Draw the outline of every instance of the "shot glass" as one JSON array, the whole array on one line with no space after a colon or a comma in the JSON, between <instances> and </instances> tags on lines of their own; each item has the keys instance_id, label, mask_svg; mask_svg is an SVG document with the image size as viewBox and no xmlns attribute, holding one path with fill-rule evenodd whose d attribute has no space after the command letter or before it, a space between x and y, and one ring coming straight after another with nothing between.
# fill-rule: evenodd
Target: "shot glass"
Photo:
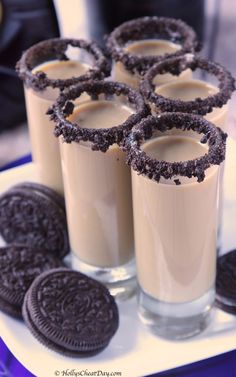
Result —
<instances>
[{"instance_id":1,"label":"shot glass","mask_svg":"<svg viewBox=\"0 0 236 377\"><path fill-rule=\"evenodd\" d=\"M118 27L108 36L107 43L107 49L114 61L112 72L112 78L117 81L126 83L138 90L140 78L146 71L156 63L164 60L169 57L178 56L186 52L194 52L200 49L196 34L192 28L182 21L171 18L157 17L144 17L129 21L124 23ZM177 77L170 74L157 76L155 80L156 86L177 79ZM178 79L186 78L191 75L191 71L187 70L182 72Z\"/></svg>"},{"instance_id":2,"label":"shot glass","mask_svg":"<svg viewBox=\"0 0 236 377\"><path fill-rule=\"evenodd\" d=\"M225 131L228 111L229 107L228 103L235 88L235 83L231 73L218 63L190 54L185 55L168 59L164 62L157 63L146 73L140 85L141 92L151 106L153 113L158 113L167 111L192 113L201 115L221 129ZM192 73L199 71L218 82L214 85L207 80L190 78L172 82L156 87L155 82L156 75L171 73L177 75L187 70L185 69L191 69ZM220 250L221 244L222 213L223 211L223 187L224 165L223 163L220 169L220 179L218 221L218 250ZM199 138L198 134L192 132L192 136Z\"/></svg>"},{"instance_id":3,"label":"shot glass","mask_svg":"<svg viewBox=\"0 0 236 377\"><path fill-rule=\"evenodd\" d=\"M132 168L132 185L135 246L137 269L137 275L139 284L138 301L140 318L157 334L167 339L182 339L190 337L200 332L207 326L215 296L217 214L217 205L219 165L225 158L225 142L227 135L200 116L180 113L163 113L157 116L150 116L139 123L131 132L124 142L124 147L128 153L128 162ZM186 128L202 135L201 141L186 135Z\"/></svg>"},{"instance_id":4,"label":"shot glass","mask_svg":"<svg viewBox=\"0 0 236 377\"><path fill-rule=\"evenodd\" d=\"M51 39L39 43L33 46L23 53L22 57L17 64L17 70L20 77L24 83L25 95L28 123L31 142L32 153L39 182L50 187L59 193L63 195L63 184L58 140L53 136L53 125L46 113L48 109L55 101L61 90L73 84L92 78L101 78L108 73L108 66L107 61L98 46L94 43L82 40L68 39Z\"/></svg>"},{"instance_id":5,"label":"shot glass","mask_svg":"<svg viewBox=\"0 0 236 377\"><path fill-rule=\"evenodd\" d=\"M125 153L117 146L123 137L124 133L129 131L135 124L147 114L147 108L141 95L126 85L107 81L91 81L86 83L82 83L64 92L51 110L53 119L56 123L55 134L59 137L61 154L69 235L72 254L72 267L95 278L106 284L113 295L122 299L131 296L136 288L132 209L130 168L125 164ZM92 98L80 104L76 102L84 92Z\"/></svg>"},{"instance_id":6,"label":"shot glass","mask_svg":"<svg viewBox=\"0 0 236 377\"><path fill-rule=\"evenodd\" d=\"M204 116L212 123L225 130L226 126L226 121L228 109L228 103L235 88L235 81L231 74L222 66L215 62L207 60L195 55L187 53L181 56L170 58L156 64L147 71L140 84L140 89L142 93L152 107L153 113L166 112L166 111L177 112L192 113ZM171 74L178 76L189 68L192 71L191 78L170 82L157 87L155 83L155 77L160 75ZM203 79L195 79L192 74L199 70L202 74L207 75L214 80L218 82L214 86L210 81Z\"/></svg>"}]
</instances>

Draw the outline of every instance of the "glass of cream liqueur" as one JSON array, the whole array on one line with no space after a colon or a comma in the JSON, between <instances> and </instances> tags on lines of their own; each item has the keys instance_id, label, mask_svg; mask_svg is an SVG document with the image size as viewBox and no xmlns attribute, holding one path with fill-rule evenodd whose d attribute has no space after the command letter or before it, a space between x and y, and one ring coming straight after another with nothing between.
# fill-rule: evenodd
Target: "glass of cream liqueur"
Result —
<instances>
[{"instance_id":1,"label":"glass of cream liqueur","mask_svg":"<svg viewBox=\"0 0 236 377\"><path fill-rule=\"evenodd\" d=\"M217 200L219 165L224 160L226 134L200 116L187 114L163 113L157 117L151 116L145 119L133 129L125 141L125 148L128 152L128 161L132 168L132 182L135 246L139 290L138 294L139 312L141 318L156 334L169 339L181 339L190 337L200 332L207 326L215 296L216 254L217 214ZM203 144L196 138L186 135L183 128L186 123L193 132L207 135Z\"/></svg>"},{"instance_id":2,"label":"glass of cream liqueur","mask_svg":"<svg viewBox=\"0 0 236 377\"><path fill-rule=\"evenodd\" d=\"M53 125L46 113L48 109L55 101L61 90L70 85L91 78L102 78L106 73L107 65L106 60L99 48L95 44L81 40L63 39L51 39L39 43L33 46L26 51L18 63L17 68L19 75L24 81L25 96L28 122L33 157L39 182L53 189L63 195L63 185L59 147L57 139L53 136Z\"/></svg>"},{"instance_id":3,"label":"glass of cream liqueur","mask_svg":"<svg viewBox=\"0 0 236 377\"><path fill-rule=\"evenodd\" d=\"M72 252L72 267L101 281L107 285L113 295L123 299L133 294L136 287L134 253L131 183L130 169L125 163L125 153L117 146L123 136L123 132L128 132L136 122L146 115L146 106L141 95L125 85L113 82L96 81L80 84L64 93L53 108L54 119L57 124L55 131L60 140L60 145L70 243ZM78 105L77 101L84 92L92 98ZM66 107L71 107L70 114L65 114Z\"/></svg>"},{"instance_id":4,"label":"glass of cream liqueur","mask_svg":"<svg viewBox=\"0 0 236 377\"><path fill-rule=\"evenodd\" d=\"M182 21L170 18L158 17L144 17L138 19L126 22L115 29L108 38L107 43L107 48L114 62L112 72L112 77L115 81L124 82L138 90L140 78L146 70L158 62L169 57L181 55L185 52L193 52L198 50L199 46L196 35L192 28ZM186 70L177 77L169 73L156 77L155 83L157 86L170 81L187 78L191 76L191 70Z\"/></svg>"},{"instance_id":5,"label":"glass of cream liqueur","mask_svg":"<svg viewBox=\"0 0 236 377\"><path fill-rule=\"evenodd\" d=\"M157 63L145 74L140 86L140 90L151 106L153 114L168 111L192 113L198 114L203 116L218 127L225 131L227 128L227 117L229 106L228 102L235 88L234 80L231 74L223 67L219 64L190 54L186 54L181 57L176 57L168 59L164 62ZM164 74L174 72L178 75L187 69L191 69L193 73L199 70L207 75L208 80L213 78L218 81L216 85L204 79L198 79L191 77L187 79L167 83L157 87L155 84L155 79L156 75ZM220 251L221 243L221 229L223 206L223 187L224 165L223 163L220 170L220 175L218 221L218 248ZM192 133L192 137L199 137L197 133Z\"/></svg>"},{"instance_id":6,"label":"glass of cream liqueur","mask_svg":"<svg viewBox=\"0 0 236 377\"><path fill-rule=\"evenodd\" d=\"M158 63L148 70L144 76L140 85L140 90L152 107L153 113L158 113L162 111L168 111L192 113L201 115L206 117L206 119L225 130L228 110L228 102L234 90L234 80L231 74L223 67L218 63L201 58L192 54L185 54L185 55L168 59L164 62ZM172 72L178 76L187 69L191 69L192 72L191 77L176 81L166 83L157 87L155 83L155 78ZM193 78L193 76L199 69L208 79ZM212 84L212 79L218 80L217 84Z\"/></svg>"}]
</instances>

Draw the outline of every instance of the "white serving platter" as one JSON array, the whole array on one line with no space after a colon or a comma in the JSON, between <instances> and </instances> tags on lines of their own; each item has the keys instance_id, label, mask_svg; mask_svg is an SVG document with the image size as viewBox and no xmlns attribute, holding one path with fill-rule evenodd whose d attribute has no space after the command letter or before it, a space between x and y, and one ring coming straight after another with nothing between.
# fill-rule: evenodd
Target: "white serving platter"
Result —
<instances>
[{"instance_id":1,"label":"white serving platter","mask_svg":"<svg viewBox=\"0 0 236 377\"><path fill-rule=\"evenodd\" d=\"M166 341L153 335L138 319L136 300L133 298L127 302L119 304L120 318L120 325L116 334L107 348L100 355L84 359L74 359L62 356L42 346L31 334L23 323L0 313L0 335L16 358L29 370L38 377L49 377L66 375L66 371L71 372L73 376L80 375L96 375L91 372L102 371L106 376L105 372L120 372L122 377L135 377L144 376L187 364L214 356L231 350L236 349L236 318L215 308L213 322L202 334L190 340L179 342ZM225 193L222 238L223 252L236 247L236 142L228 138L228 144L225 173L224 192ZM18 182L28 180L37 180L33 164L28 164L9 170L0 174L0 192Z\"/></svg>"}]
</instances>

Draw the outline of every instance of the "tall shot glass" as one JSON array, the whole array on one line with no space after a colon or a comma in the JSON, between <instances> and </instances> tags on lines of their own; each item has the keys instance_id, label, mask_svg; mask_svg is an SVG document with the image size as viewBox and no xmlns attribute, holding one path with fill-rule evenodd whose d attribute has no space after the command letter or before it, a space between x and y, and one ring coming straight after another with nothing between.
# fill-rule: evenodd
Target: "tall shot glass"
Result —
<instances>
[{"instance_id":1,"label":"tall shot glass","mask_svg":"<svg viewBox=\"0 0 236 377\"><path fill-rule=\"evenodd\" d=\"M235 81L231 74L226 68L215 62L207 60L192 54L186 54L184 55L170 58L153 66L144 76L140 86L140 90L151 106L153 113L167 112L183 112L201 115L218 127L225 131L230 98L235 88ZM169 73L178 75L190 68L192 72L192 78L175 81L156 87L155 82L155 77ZM222 213L223 209L223 187L224 165L223 163L220 169L220 179L218 221L218 250L220 250L221 244ZM193 78L194 73L202 73L202 80ZM195 132L192 136L198 137Z\"/></svg>"},{"instance_id":2,"label":"tall shot glass","mask_svg":"<svg viewBox=\"0 0 236 377\"><path fill-rule=\"evenodd\" d=\"M132 168L132 182L135 246L139 291L138 296L140 316L145 323L152 328L154 332L166 338L173 339L180 339L192 336L200 332L207 326L215 296L216 254L217 214L217 200L219 165L225 158L225 141L227 135L200 116L180 113L164 113L155 117L151 116L145 119L131 131L130 135L124 141L125 148L128 152L128 162ZM189 130L202 136L201 141L186 135L185 130Z\"/></svg>"},{"instance_id":3,"label":"tall shot glass","mask_svg":"<svg viewBox=\"0 0 236 377\"><path fill-rule=\"evenodd\" d=\"M147 114L147 108L141 95L126 85L108 81L90 81L78 85L64 92L52 109L52 117L56 123L55 134L59 137L61 154L69 235L72 254L72 267L91 276L107 285L113 294L121 298L125 298L133 293L136 288L134 250L130 168L125 163L125 153L117 146L123 137L124 132L128 132L131 128ZM83 93L91 96L91 100L78 104L78 100Z\"/></svg>"},{"instance_id":4,"label":"tall shot glass","mask_svg":"<svg viewBox=\"0 0 236 377\"><path fill-rule=\"evenodd\" d=\"M63 184L58 140L53 136L53 125L46 113L48 109L55 101L61 90L71 85L88 79L97 78L101 78L108 73L108 68L107 61L100 49L94 42L88 42L84 40L66 39L55 38L38 43L28 49L23 54L17 65L17 70L20 77L24 83L25 95L28 123L31 142L32 153L37 175L39 182L53 189L63 195Z\"/></svg>"}]
</instances>

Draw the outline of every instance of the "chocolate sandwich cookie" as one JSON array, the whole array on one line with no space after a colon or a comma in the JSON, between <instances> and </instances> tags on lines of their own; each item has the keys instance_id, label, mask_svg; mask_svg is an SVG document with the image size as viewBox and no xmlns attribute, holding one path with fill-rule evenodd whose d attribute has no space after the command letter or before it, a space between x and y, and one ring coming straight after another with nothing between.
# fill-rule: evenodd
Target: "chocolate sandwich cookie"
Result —
<instances>
[{"instance_id":1,"label":"chocolate sandwich cookie","mask_svg":"<svg viewBox=\"0 0 236 377\"><path fill-rule=\"evenodd\" d=\"M26 182L21 184L14 186L0 196L0 232L2 236L7 243L18 243L31 246L35 249L43 249L62 258L69 252L69 245L64 199L52 190L42 185Z\"/></svg>"},{"instance_id":2,"label":"chocolate sandwich cookie","mask_svg":"<svg viewBox=\"0 0 236 377\"><path fill-rule=\"evenodd\" d=\"M90 356L99 353L106 347L117 330L119 322L118 309L114 299L105 286L77 271L69 270L63 268L59 268L41 274L33 283L28 291L24 301L23 310L23 317L28 327L34 336L43 344L47 347L64 355L73 357L82 356Z\"/></svg>"},{"instance_id":3,"label":"chocolate sandwich cookie","mask_svg":"<svg viewBox=\"0 0 236 377\"><path fill-rule=\"evenodd\" d=\"M55 191L50 188L46 186L35 182L31 182L25 181L14 186L13 188L29 189L37 193L45 196L48 197L64 210L65 210L65 202L64 198Z\"/></svg>"},{"instance_id":4,"label":"chocolate sandwich cookie","mask_svg":"<svg viewBox=\"0 0 236 377\"><path fill-rule=\"evenodd\" d=\"M236 249L229 252L218 258L217 265L216 289L216 303L219 308L223 310L232 314L236 314Z\"/></svg>"},{"instance_id":5,"label":"chocolate sandwich cookie","mask_svg":"<svg viewBox=\"0 0 236 377\"><path fill-rule=\"evenodd\" d=\"M0 248L0 310L16 318L22 318L22 307L25 295L28 289L35 278L43 272L53 268L64 266L61 260L52 254L36 250L29 246L17 245L11 245Z\"/></svg>"}]
</instances>

